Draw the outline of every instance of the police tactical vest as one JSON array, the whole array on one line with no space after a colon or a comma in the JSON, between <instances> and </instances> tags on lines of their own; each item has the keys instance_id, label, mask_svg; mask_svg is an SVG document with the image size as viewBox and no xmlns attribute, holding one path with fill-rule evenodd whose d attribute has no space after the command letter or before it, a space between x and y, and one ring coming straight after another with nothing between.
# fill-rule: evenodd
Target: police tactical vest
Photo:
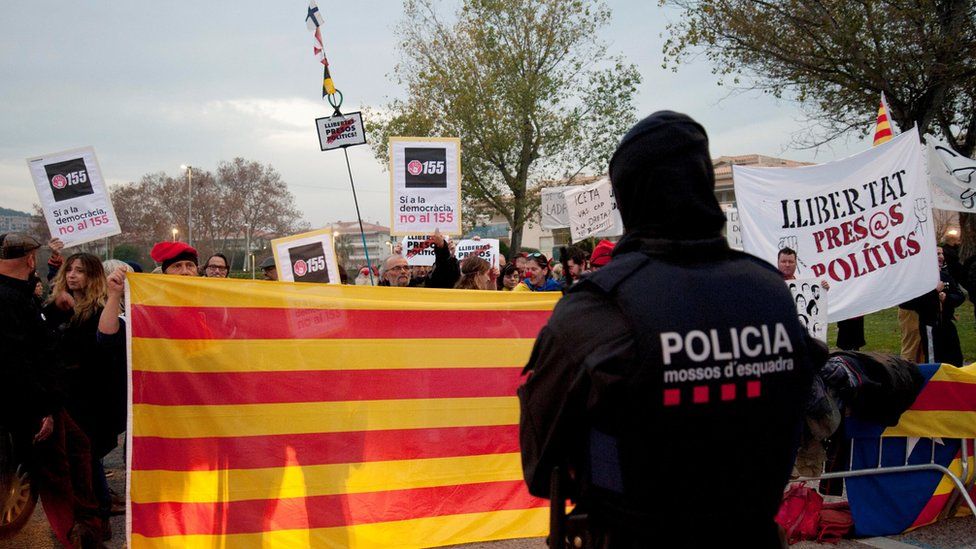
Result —
<instances>
[{"instance_id":1,"label":"police tactical vest","mask_svg":"<svg viewBox=\"0 0 976 549\"><path fill-rule=\"evenodd\" d=\"M589 437L584 489L591 501L608 513L626 517L629 513L679 522L690 515L706 529L705 515L712 514L719 520L755 521L759 528L772 521L792 465L799 427L812 376L807 339L786 285L776 270L754 257L720 246L709 255L696 254L695 260L633 252L615 256L609 265L572 290L602 293L625 317L635 338L636 358L622 363L594 365L584 374L588 385L587 405ZM709 493L707 509L693 510L662 506L670 493L677 501L694 492Z\"/></svg>"}]
</instances>

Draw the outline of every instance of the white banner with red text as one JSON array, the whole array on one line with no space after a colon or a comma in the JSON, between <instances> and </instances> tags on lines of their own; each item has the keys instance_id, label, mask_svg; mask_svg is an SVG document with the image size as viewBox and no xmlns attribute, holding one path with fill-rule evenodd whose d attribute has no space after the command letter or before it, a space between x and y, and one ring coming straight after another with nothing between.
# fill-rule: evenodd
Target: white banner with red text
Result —
<instances>
[{"instance_id":1,"label":"white banner with red text","mask_svg":"<svg viewBox=\"0 0 976 549\"><path fill-rule=\"evenodd\" d=\"M797 277L824 279L830 283L829 320L833 322L870 313L899 304L933 289L938 281L936 245L927 180L917 130L912 129L884 144L844 159L820 165L795 168L760 168L733 166L733 175L744 250L774 264L779 250L787 246L797 252Z\"/></svg>"}]
</instances>

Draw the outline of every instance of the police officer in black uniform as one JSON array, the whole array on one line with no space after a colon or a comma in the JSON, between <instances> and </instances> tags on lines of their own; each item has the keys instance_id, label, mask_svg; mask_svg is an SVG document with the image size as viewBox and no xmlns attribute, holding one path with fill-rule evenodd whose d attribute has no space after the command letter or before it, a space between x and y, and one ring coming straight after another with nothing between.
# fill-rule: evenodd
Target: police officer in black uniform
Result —
<instances>
[{"instance_id":1,"label":"police officer in black uniform","mask_svg":"<svg viewBox=\"0 0 976 549\"><path fill-rule=\"evenodd\" d=\"M548 498L553 467L567 472L567 492L578 505L575 513L588 514L588 535L596 547L722 547L734 544L752 548L780 547L781 541L774 519L793 464L802 416L813 373L826 360L826 348L809 337L798 321L796 308L777 268L757 258L730 249L721 233L725 218L714 195L714 176L705 129L686 115L663 110L643 119L626 134L610 162L610 176L626 230L608 265L573 287L559 303L536 341L519 394L521 405L520 435L524 475L531 494Z\"/></svg>"}]
</instances>

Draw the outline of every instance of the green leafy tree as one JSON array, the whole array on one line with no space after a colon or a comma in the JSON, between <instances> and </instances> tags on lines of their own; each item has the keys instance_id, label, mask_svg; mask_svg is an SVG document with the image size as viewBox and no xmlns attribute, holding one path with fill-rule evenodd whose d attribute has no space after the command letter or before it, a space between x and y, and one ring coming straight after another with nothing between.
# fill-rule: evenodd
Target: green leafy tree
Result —
<instances>
[{"instance_id":1,"label":"green leafy tree","mask_svg":"<svg viewBox=\"0 0 976 549\"><path fill-rule=\"evenodd\" d=\"M669 38L664 47L664 65L675 69L688 58L704 54L724 82L759 89L779 97L797 98L807 109L812 124L810 138L799 142L814 147L842 136L873 131L880 93L885 92L893 120L903 129L917 125L921 133L931 132L944 138L960 152L971 157L976 149L976 3L972 0L661 0L661 4L677 9L681 16L668 27ZM962 214L963 256L976 253L976 215Z\"/></svg>"},{"instance_id":2,"label":"green leafy tree","mask_svg":"<svg viewBox=\"0 0 976 549\"><path fill-rule=\"evenodd\" d=\"M602 2L585 0L464 0L449 22L437 13L433 0L404 0L405 15L396 32L400 41L400 59L393 76L409 96L370 112L370 134L380 136L373 143L374 153L387 164L389 136L459 136L462 144L462 188L465 202L476 210L485 208L503 215L512 229L511 252L520 251L523 226L539 210L539 187L554 181L571 179L585 171L603 171L618 140L635 121L633 98L641 77L634 66L609 53L597 34L609 21L610 11Z\"/></svg>"}]
</instances>

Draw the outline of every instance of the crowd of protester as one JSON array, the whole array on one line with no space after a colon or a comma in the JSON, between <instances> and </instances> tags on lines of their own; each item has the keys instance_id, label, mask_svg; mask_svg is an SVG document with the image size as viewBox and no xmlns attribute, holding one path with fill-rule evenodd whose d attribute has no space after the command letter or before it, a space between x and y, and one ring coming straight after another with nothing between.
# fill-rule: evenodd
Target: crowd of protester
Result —
<instances>
[{"instance_id":1,"label":"crowd of protester","mask_svg":"<svg viewBox=\"0 0 976 549\"><path fill-rule=\"evenodd\" d=\"M109 516L124 512L124 501L110 491L102 459L115 448L126 427L126 367L124 301L124 281L127 272L143 272L139 264L114 260L103 261L88 252L62 256L63 244L57 239L51 240L47 278L50 290L46 293L36 265L37 240L21 234L0 235L3 253L0 263L0 299L9 310L5 311L9 326L24 322L18 334L7 333L7 350L19 365L37 371L30 380L17 368L4 370L5 382L17 382L16 375L22 376L23 397L7 402L2 411L7 426L30 452L38 487L53 527L62 529L59 535L81 547L93 547L110 538ZM435 233L426 244L434 249L433 266L411 266L398 245L379 264L379 268L362 267L353 281L341 276L345 284L474 290L564 292L610 262L615 243L602 239L590 253L576 245L560 248L558 262L539 252L517 253L510 262L500 255L497 267L476 254L457 260L452 240ZM941 280L933 291L902 305L903 358L915 362L939 361L962 366L962 355L955 325L955 309L966 299L953 273L972 284L950 246L948 254L939 249ZM157 265L154 272L170 275L227 278L231 268L226 254L214 253L201 263L197 251L184 242L159 242L149 254ZM794 277L797 252L785 247L776 261L784 280ZM855 343L841 348L855 350L864 345L863 318L845 328L858 332L843 336ZM279 280L273 256L258 264L265 280ZM29 289L29 302L20 297L20 279Z\"/></svg>"},{"instance_id":2,"label":"crowd of protester","mask_svg":"<svg viewBox=\"0 0 976 549\"><path fill-rule=\"evenodd\" d=\"M471 289L481 290L562 292L569 289L584 276L609 262L614 243L606 240L600 241L594 249L593 257L580 247L572 246L560 248L560 261L553 261L540 252L522 252L515 255L512 262L508 263L503 255L498 257L498 267L494 267L486 260L477 256L469 256L459 261L455 256L454 243L440 235L434 234L427 245L433 248L435 257L433 266L410 266L399 245L394 246L391 255L380 262L380 268L372 283L382 286ZM359 285L371 284L368 268L363 267L354 282Z\"/></svg>"},{"instance_id":3,"label":"crowd of protester","mask_svg":"<svg viewBox=\"0 0 976 549\"><path fill-rule=\"evenodd\" d=\"M12 440L16 459L30 465L32 479L55 534L66 546L97 547L112 536L108 517L124 512L124 501L110 492L102 459L116 447L126 422L126 355L118 317L122 314L121 291L115 291L131 267L116 261L106 262L113 274L107 278L105 265L98 257L87 253L74 253L65 258L61 254L61 241L52 240L48 274L51 289L46 298L37 269L38 240L19 234L0 235L0 332L6 357L2 374L5 391L0 410L0 422Z\"/></svg>"},{"instance_id":4,"label":"crowd of protester","mask_svg":"<svg viewBox=\"0 0 976 549\"><path fill-rule=\"evenodd\" d=\"M47 265L47 292L36 262L40 243L27 235L4 234L0 262L0 299L4 306L5 348L11 352L10 367L3 370L4 382L25 388L17 399L5 399L1 417L21 448L29 449L23 459L32 465L35 482L53 530L63 542L79 547L98 547L111 537L110 516L124 513L124 500L109 490L103 458L116 447L126 427L126 370L124 285L127 272L144 272L140 264L113 259L105 261L90 253L62 255L63 243L56 238L49 242L51 255ZM458 261L452 241L436 233L427 245L434 247L434 266L410 266L398 247L373 270L363 267L352 283L402 287L448 288L499 291L563 291L608 262L614 245L608 241L599 242L592 257L581 248L561 248L561 262L555 262L538 252L517 254L510 264L501 256L497 267L475 254ZM156 244L149 253L156 265L153 272L167 275L227 278L231 268L226 254L214 253L201 263L197 250L184 242L167 241ZM279 278L273 256L259 263L264 279L273 281ZM342 283L352 282L342 275Z\"/></svg>"}]
</instances>

